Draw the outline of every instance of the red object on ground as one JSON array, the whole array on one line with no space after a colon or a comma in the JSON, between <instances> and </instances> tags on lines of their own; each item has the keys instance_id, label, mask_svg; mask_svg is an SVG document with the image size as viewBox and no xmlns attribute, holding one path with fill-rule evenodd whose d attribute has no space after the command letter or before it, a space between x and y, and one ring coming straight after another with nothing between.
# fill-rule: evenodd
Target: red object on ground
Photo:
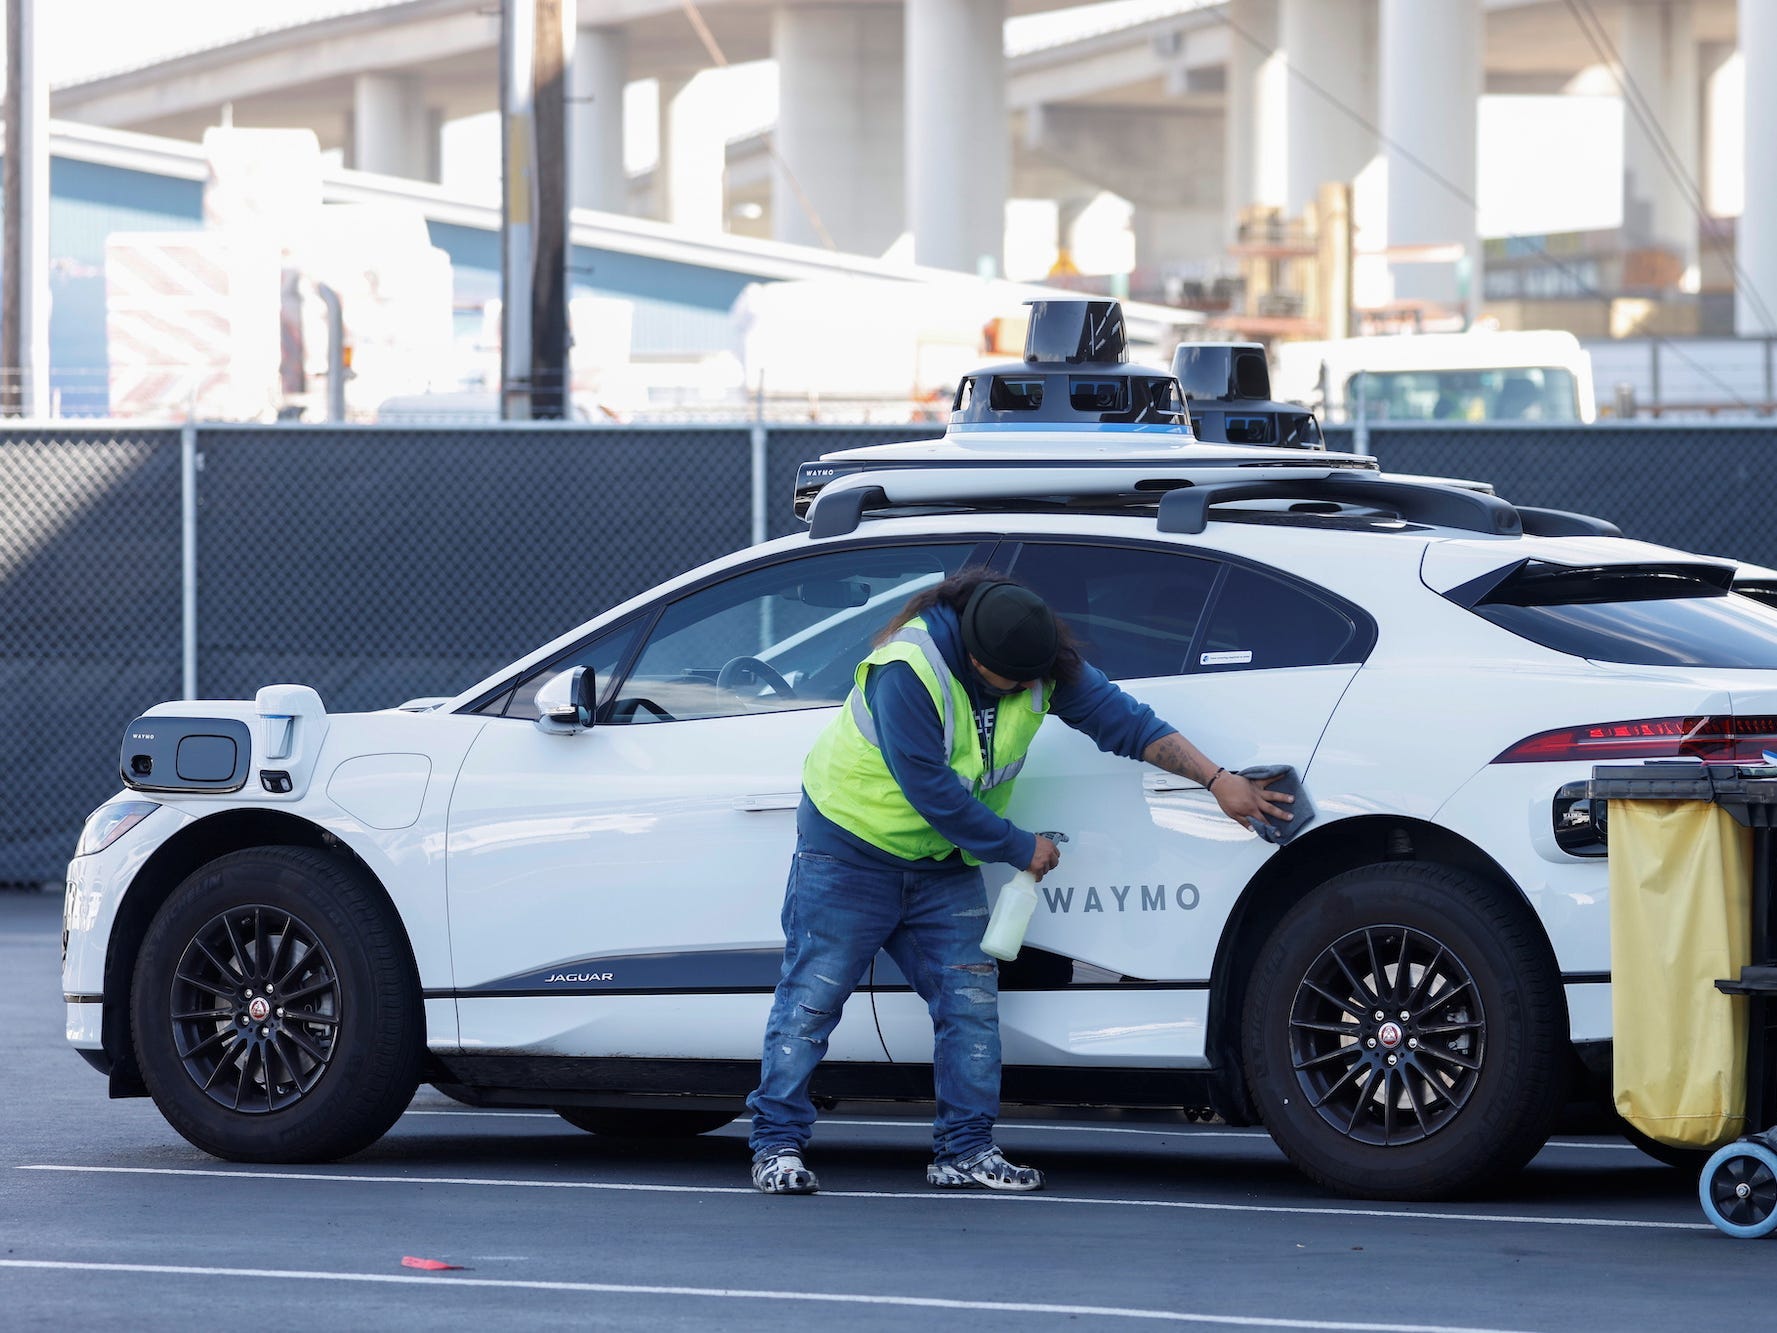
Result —
<instances>
[{"instance_id":1,"label":"red object on ground","mask_svg":"<svg viewBox=\"0 0 1777 1333\"><path fill-rule=\"evenodd\" d=\"M432 1259L410 1256L404 1256L401 1261L402 1266L429 1271L461 1270L463 1266Z\"/></svg>"}]
</instances>

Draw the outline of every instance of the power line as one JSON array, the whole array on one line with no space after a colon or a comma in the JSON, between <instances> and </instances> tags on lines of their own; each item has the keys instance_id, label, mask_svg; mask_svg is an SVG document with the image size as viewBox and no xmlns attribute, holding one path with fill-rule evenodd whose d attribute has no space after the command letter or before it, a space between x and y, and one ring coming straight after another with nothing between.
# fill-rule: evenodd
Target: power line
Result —
<instances>
[{"instance_id":1,"label":"power line","mask_svg":"<svg viewBox=\"0 0 1777 1333\"><path fill-rule=\"evenodd\" d=\"M1657 113L1630 73L1628 67L1589 0L1565 0L1570 11L1595 52L1612 72L1629 110L1647 134L1664 168L1676 181L1700 223L1699 230L1728 266L1736 291L1748 299L1765 328L1773 327L1769 309L1760 294L1754 287L1708 213L1699 185L1684 166L1683 159L1667 136Z\"/></svg>"},{"instance_id":2,"label":"power line","mask_svg":"<svg viewBox=\"0 0 1777 1333\"><path fill-rule=\"evenodd\" d=\"M1401 158L1477 212L1480 205L1471 193L1382 131L1381 127L1305 73L1283 52L1281 57L1288 73L1342 114L1375 136L1378 142L1391 149ZM1571 266L1549 251L1541 237L1517 233L1499 239L1527 244L1531 253L1564 274L1585 294L1601 301L1609 299ZM1750 410L1752 405L1707 367L1693 358L1678 344L1664 335L1655 333L1648 336L1671 350L1681 360L1718 388L1738 406ZM1266 54L1277 54L1275 45L1264 40L1229 17L1224 19L1231 31L1255 49Z\"/></svg>"}]
</instances>

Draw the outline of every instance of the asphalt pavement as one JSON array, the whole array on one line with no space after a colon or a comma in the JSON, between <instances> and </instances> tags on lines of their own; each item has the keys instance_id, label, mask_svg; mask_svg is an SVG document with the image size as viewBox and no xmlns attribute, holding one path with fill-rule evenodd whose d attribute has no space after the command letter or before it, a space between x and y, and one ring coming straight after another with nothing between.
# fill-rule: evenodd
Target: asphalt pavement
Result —
<instances>
[{"instance_id":1,"label":"asphalt pavement","mask_svg":"<svg viewBox=\"0 0 1777 1333\"><path fill-rule=\"evenodd\" d=\"M1215 1328L1632 1331L1766 1326L1777 1284L1777 1245L1729 1239L1702 1219L1693 1175L1663 1167L1613 1137L1563 1137L1484 1199L1437 1205L1363 1203L1323 1193L1294 1172L1261 1132L1157 1121L1007 1118L998 1137L1011 1154L1047 1170L1051 1188L1028 1196L933 1192L924 1185L928 1126L871 1110L825 1118L809 1156L825 1187L815 1198L764 1198L748 1185L743 1123L688 1142L640 1143L598 1139L545 1112L474 1112L425 1088L389 1137L353 1159L325 1166L245 1167L213 1160L179 1139L147 1100L107 1101L104 1082L64 1045L58 971L59 897L0 890L0 1329L583 1327L621 1329L1110 1329L1161 1324ZM408 1256L454 1265L435 1272L403 1266Z\"/></svg>"}]
</instances>

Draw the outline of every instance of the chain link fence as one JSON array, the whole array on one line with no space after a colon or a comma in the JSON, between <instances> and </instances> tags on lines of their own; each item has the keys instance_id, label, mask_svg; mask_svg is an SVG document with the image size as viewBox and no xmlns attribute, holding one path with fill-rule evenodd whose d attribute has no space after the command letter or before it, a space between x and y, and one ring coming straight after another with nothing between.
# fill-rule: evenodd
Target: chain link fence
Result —
<instances>
[{"instance_id":1,"label":"chain link fence","mask_svg":"<svg viewBox=\"0 0 1777 1333\"><path fill-rule=\"evenodd\" d=\"M181 689L181 484L178 430L57 430L52 434L13 436L0 450L0 704L0 884L58 878L86 812L116 786L115 765L125 725L147 700L178 697Z\"/></svg>"},{"instance_id":2,"label":"chain link fence","mask_svg":"<svg viewBox=\"0 0 1777 1333\"><path fill-rule=\"evenodd\" d=\"M1630 538L1777 567L1777 423L1685 421L1572 425L1510 424L1369 426L1367 442L1354 450L1375 456L1386 471L1487 480L1501 497L1517 504L1583 512L1614 522ZM1354 451L1351 427L1327 428L1330 448Z\"/></svg>"},{"instance_id":3,"label":"chain link fence","mask_svg":"<svg viewBox=\"0 0 1777 1333\"><path fill-rule=\"evenodd\" d=\"M839 449L939 435L939 427L733 424L722 426L209 426L178 428L21 426L0 434L0 679L0 884L59 879L85 814L118 788L115 766L125 723L156 702L181 697L189 671L194 697L246 698L271 681L311 683L333 711L389 707L419 695L456 693L541 643L669 577L764 537L797 531L789 500L796 464ZM1371 427L1367 447L1392 471L1488 479L1510 501L1597 513L1642 539L1776 566L1777 426L1627 423L1590 427ZM1330 430L1335 447L1350 448L1350 430Z\"/></svg>"}]
</instances>

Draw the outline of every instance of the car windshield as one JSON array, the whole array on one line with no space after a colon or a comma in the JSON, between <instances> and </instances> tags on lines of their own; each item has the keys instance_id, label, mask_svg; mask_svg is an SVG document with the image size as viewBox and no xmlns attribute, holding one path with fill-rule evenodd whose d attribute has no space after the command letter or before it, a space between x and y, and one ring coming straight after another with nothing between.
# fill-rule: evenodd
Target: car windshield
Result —
<instances>
[{"instance_id":1,"label":"car windshield","mask_svg":"<svg viewBox=\"0 0 1777 1333\"><path fill-rule=\"evenodd\" d=\"M1554 650L1597 661L1637 665L1777 669L1777 610L1703 579L1670 568L1564 569L1531 565L1507 581L1472 608L1476 614L1517 635Z\"/></svg>"},{"instance_id":2,"label":"car windshield","mask_svg":"<svg viewBox=\"0 0 1777 1333\"><path fill-rule=\"evenodd\" d=\"M973 542L838 549L768 565L695 590L664 608L609 710L613 721L634 723L719 717L824 706L841 702L852 687L856 664L870 651L871 642L909 598L955 572L975 549Z\"/></svg>"},{"instance_id":3,"label":"car windshield","mask_svg":"<svg viewBox=\"0 0 1777 1333\"><path fill-rule=\"evenodd\" d=\"M1571 371L1553 367L1385 371L1364 371L1350 377L1345 388L1345 414L1354 420L1361 411L1370 420L1500 421L1505 420L1578 421L1579 413L1575 380Z\"/></svg>"}]
</instances>

